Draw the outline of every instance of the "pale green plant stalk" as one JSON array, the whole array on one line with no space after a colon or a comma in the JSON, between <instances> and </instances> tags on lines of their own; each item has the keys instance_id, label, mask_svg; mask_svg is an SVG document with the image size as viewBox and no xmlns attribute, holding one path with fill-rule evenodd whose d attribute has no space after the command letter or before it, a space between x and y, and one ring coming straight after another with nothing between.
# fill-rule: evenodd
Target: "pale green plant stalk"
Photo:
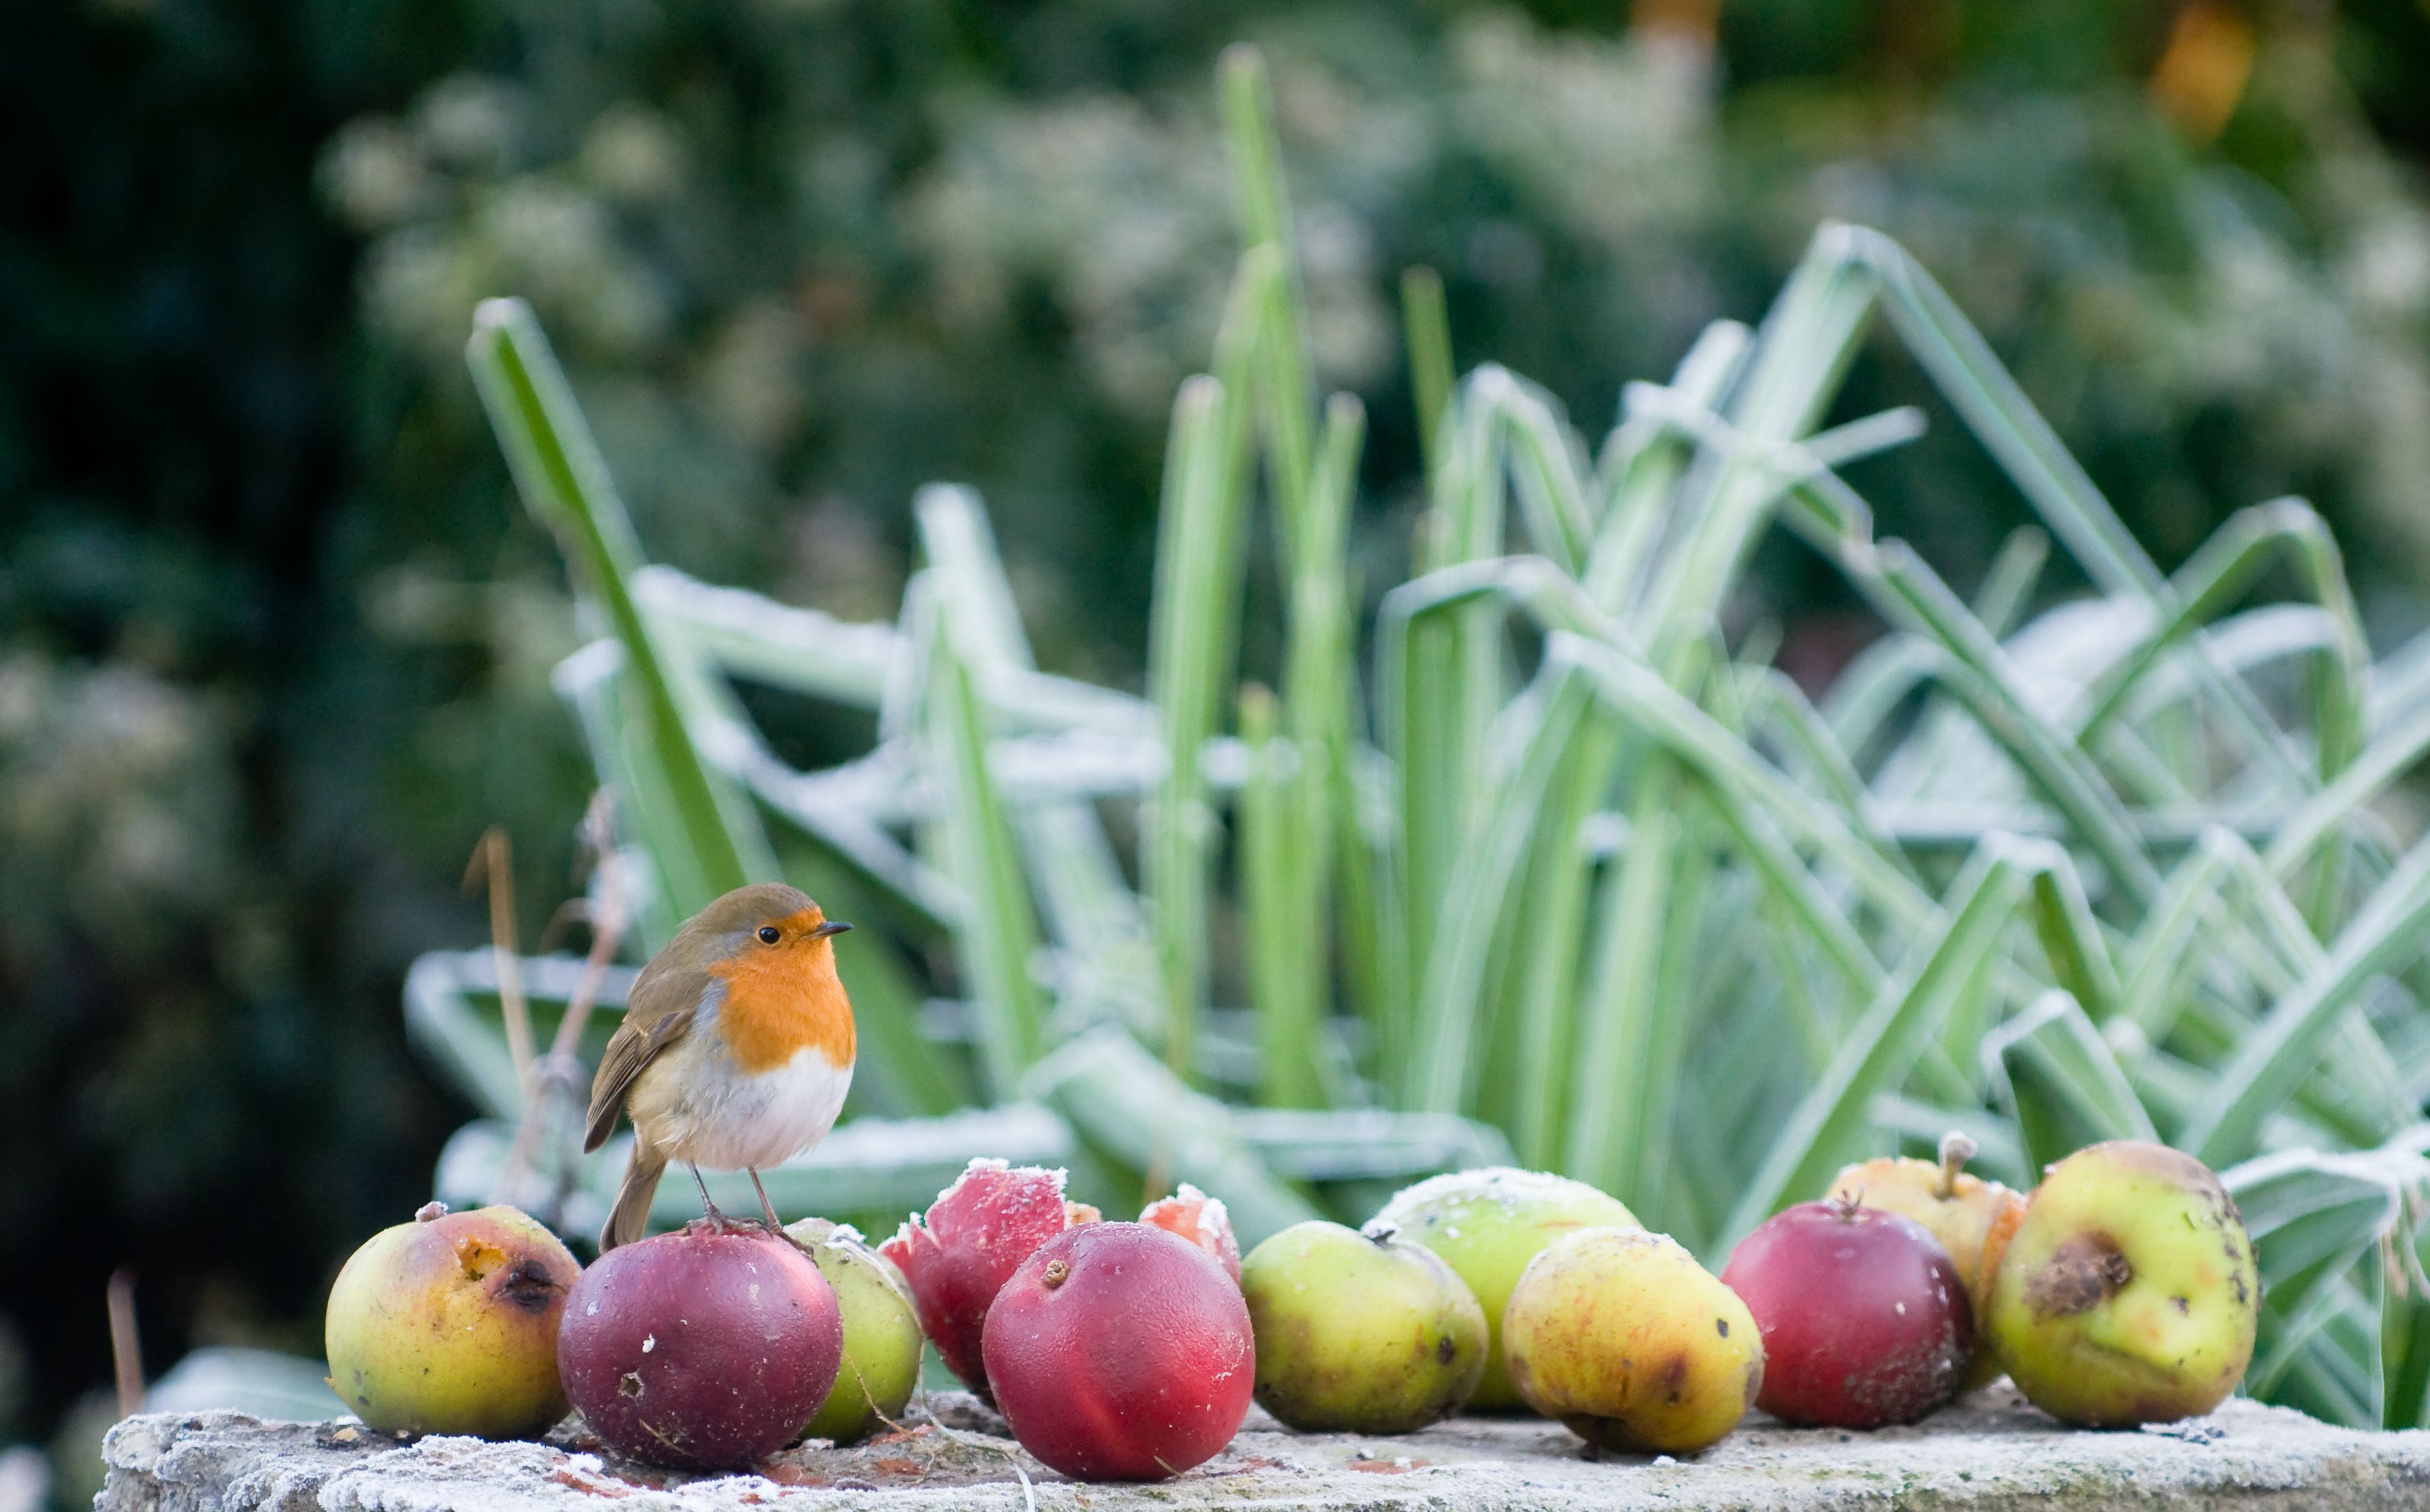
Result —
<instances>
[{"instance_id":1,"label":"pale green plant stalk","mask_svg":"<svg viewBox=\"0 0 2430 1512\"><path fill-rule=\"evenodd\" d=\"M646 829L663 899L656 938L725 890L774 873L774 861L748 805L701 756L682 718L676 688L684 658L664 646L665 633L647 620L634 600L629 581L645 560L603 459L541 330L525 303L508 299L485 302L477 310L466 357L526 506L556 536L624 651L625 671L639 691L630 718L648 756L626 768L628 782L647 769L655 806L663 819Z\"/></svg>"},{"instance_id":2,"label":"pale green plant stalk","mask_svg":"<svg viewBox=\"0 0 2430 1512\"><path fill-rule=\"evenodd\" d=\"M928 672L924 701L924 743L936 763L940 797L936 823L942 869L959 888L962 905L954 933L957 960L971 998L987 1084L996 1101L1009 1097L1044 1049L1043 1006L1030 969L1040 942L1035 908L1008 820L988 763L988 734L961 638L973 632L957 623L957 609L940 604L935 631L926 647Z\"/></svg>"},{"instance_id":3,"label":"pale green plant stalk","mask_svg":"<svg viewBox=\"0 0 2430 1512\"><path fill-rule=\"evenodd\" d=\"M1240 795L1240 827L1248 989L1257 1015L1260 1055L1259 1100L1270 1106L1319 1106L1325 1102L1319 1040L1327 1006L1309 851L1317 839L1303 827L1310 774L1302 769L1302 748L1281 736L1278 701L1263 687L1251 683L1240 690L1240 731L1251 771Z\"/></svg>"},{"instance_id":4,"label":"pale green plant stalk","mask_svg":"<svg viewBox=\"0 0 2430 1512\"><path fill-rule=\"evenodd\" d=\"M1243 518L1228 456L1226 390L1211 376L1185 384L1175 407L1166 481L1150 659L1151 695L1158 709L1169 767L1145 825L1148 843L1143 869L1162 984L1167 1061L1186 1076L1190 1072L1206 978L1205 916L1207 863L1216 823L1198 754L1214 733L1219 696L1232 666Z\"/></svg>"},{"instance_id":5,"label":"pale green plant stalk","mask_svg":"<svg viewBox=\"0 0 2430 1512\"><path fill-rule=\"evenodd\" d=\"M1405 917L1399 939L1423 996L1434 972L1438 938L1454 914L1499 902L1467 897L1453 886L1460 858L1474 838L1480 796L1490 789L1486 747L1491 718L1503 702L1501 614L1492 605L1476 602L1412 623L1397 672L1382 675L1380 726L1398 777L1398 894ZM1432 487L1433 504L1420 528L1419 557L1432 571L1501 556L1503 474L1491 453L1492 420L1468 405L1461 424L1445 426L1443 461ZM1429 1047L1428 1011L1422 1004L1402 1092L1413 1106L1445 1111L1443 1053Z\"/></svg>"},{"instance_id":6,"label":"pale green plant stalk","mask_svg":"<svg viewBox=\"0 0 2430 1512\"><path fill-rule=\"evenodd\" d=\"M1429 267L1414 266L1403 272L1400 288L1404 317L1404 335L1425 476L1430 484L1440 469L1440 428L1456 378L1443 284L1439 274Z\"/></svg>"},{"instance_id":7,"label":"pale green plant stalk","mask_svg":"<svg viewBox=\"0 0 2430 1512\"><path fill-rule=\"evenodd\" d=\"M1318 466L1307 497L1308 518L1292 573L1282 711L1264 709L1263 732L1251 730L1246 718L1254 702L1244 690L1242 734L1260 768L1243 805L1244 896L1252 923L1250 972L1266 1058L1266 1101L1280 1105L1319 1105L1335 1098L1322 1072L1332 1061L1318 1035L1332 996L1331 917L1339 856L1345 919L1373 905L1364 832L1348 802L1352 788L1350 610L1343 570L1347 517L1364 419L1355 401L1343 397L1330 405ZM1373 952L1372 934L1343 930L1345 952ZM1352 966L1344 978L1373 975Z\"/></svg>"},{"instance_id":8,"label":"pale green plant stalk","mask_svg":"<svg viewBox=\"0 0 2430 1512\"><path fill-rule=\"evenodd\" d=\"M1311 432L1315 390L1307 356L1298 259L1274 125L1271 87L1262 58L1254 48L1237 45L1226 50L1219 64L1219 91L1234 159L1234 174L1245 253L1270 258L1278 275L1260 287L1259 339L1253 363L1258 404L1268 446L1269 474L1281 523L1287 570L1316 551L1309 499L1315 463Z\"/></svg>"}]
</instances>

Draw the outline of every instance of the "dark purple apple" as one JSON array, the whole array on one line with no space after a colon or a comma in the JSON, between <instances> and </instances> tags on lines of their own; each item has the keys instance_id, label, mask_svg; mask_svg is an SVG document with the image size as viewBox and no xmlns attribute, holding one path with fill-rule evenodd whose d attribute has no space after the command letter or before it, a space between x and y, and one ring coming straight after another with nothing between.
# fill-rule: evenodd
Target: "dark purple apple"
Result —
<instances>
[{"instance_id":1,"label":"dark purple apple","mask_svg":"<svg viewBox=\"0 0 2430 1512\"><path fill-rule=\"evenodd\" d=\"M820 1405L835 1381L843 1349L841 1313L832 1289L809 1257L779 1235L703 1221L679 1231L614 1249L583 1272L566 1302L557 1354L566 1394L606 1445L618 1454L654 1465L683 1470L746 1469L787 1445Z\"/></svg>"}]
</instances>

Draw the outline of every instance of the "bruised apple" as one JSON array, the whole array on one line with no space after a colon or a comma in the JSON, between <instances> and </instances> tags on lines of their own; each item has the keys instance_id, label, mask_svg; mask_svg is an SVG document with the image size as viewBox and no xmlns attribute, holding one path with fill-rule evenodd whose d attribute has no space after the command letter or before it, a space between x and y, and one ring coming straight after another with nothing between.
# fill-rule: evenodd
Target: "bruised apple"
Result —
<instances>
[{"instance_id":1,"label":"bruised apple","mask_svg":"<svg viewBox=\"0 0 2430 1512\"><path fill-rule=\"evenodd\" d=\"M2235 1205L2216 1175L2195 1157L2146 1141L2121 1140L2090 1145L2051 1167L2022 1210L1992 1234L1989 1320L1993 1348L2015 1384L2035 1405L2072 1425L2119 1427L2206 1414L2235 1389L2252 1357L2261 1294L2254 1248Z\"/></svg>"},{"instance_id":2,"label":"bruised apple","mask_svg":"<svg viewBox=\"0 0 2430 1512\"><path fill-rule=\"evenodd\" d=\"M509 1437L539 1434L565 1415L567 1403L557 1370L559 1317L580 1268L563 1243L540 1222L513 1207L493 1206L455 1214L437 1202L365 1242L345 1264L332 1288L325 1317L325 1345L332 1387L368 1426L384 1431Z\"/></svg>"},{"instance_id":3,"label":"bruised apple","mask_svg":"<svg viewBox=\"0 0 2430 1512\"><path fill-rule=\"evenodd\" d=\"M1530 1262L1510 1296L1504 1321L1505 1360L1512 1382L1526 1404L1599 1447L1646 1454L1693 1454L1727 1435L1755 1401L1764 1380L1765 1354L1757 1326L1745 1303L1669 1237L1634 1229L1599 1228L1579 1231L1545 1249Z\"/></svg>"}]
</instances>

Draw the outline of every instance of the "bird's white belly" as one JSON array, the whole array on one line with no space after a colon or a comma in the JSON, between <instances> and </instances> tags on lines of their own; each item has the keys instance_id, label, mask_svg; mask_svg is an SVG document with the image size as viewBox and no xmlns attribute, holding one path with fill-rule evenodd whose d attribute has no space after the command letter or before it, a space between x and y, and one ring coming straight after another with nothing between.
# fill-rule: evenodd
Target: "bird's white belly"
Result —
<instances>
[{"instance_id":1,"label":"bird's white belly","mask_svg":"<svg viewBox=\"0 0 2430 1512\"><path fill-rule=\"evenodd\" d=\"M780 1068L754 1075L739 1074L721 1048L709 1051L703 1036L691 1036L676 1048L724 1061L719 1076L679 1075L661 1079L674 1095L664 1099L662 1121L656 1121L660 1143L674 1159L720 1170L772 1167L815 1145L836 1123L851 1082L852 1066L834 1067L816 1047L806 1047Z\"/></svg>"}]
</instances>

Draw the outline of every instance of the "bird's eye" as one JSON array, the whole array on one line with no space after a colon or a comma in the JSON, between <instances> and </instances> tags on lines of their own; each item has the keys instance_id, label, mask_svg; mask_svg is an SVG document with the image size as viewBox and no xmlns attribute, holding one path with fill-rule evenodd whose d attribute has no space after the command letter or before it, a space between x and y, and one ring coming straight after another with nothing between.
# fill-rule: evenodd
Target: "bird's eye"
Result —
<instances>
[{"instance_id":1,"label":"bird's eye","mask_svg":"<svg viewBox=\"0 0 2430 1512\"><path fill-rule=\"evenodd\" d=\"M764 943L773 945L778 942L781 937L780 931L774 925L764 925L757 930L757 937Z\"/></svg>"}]
</instances>

